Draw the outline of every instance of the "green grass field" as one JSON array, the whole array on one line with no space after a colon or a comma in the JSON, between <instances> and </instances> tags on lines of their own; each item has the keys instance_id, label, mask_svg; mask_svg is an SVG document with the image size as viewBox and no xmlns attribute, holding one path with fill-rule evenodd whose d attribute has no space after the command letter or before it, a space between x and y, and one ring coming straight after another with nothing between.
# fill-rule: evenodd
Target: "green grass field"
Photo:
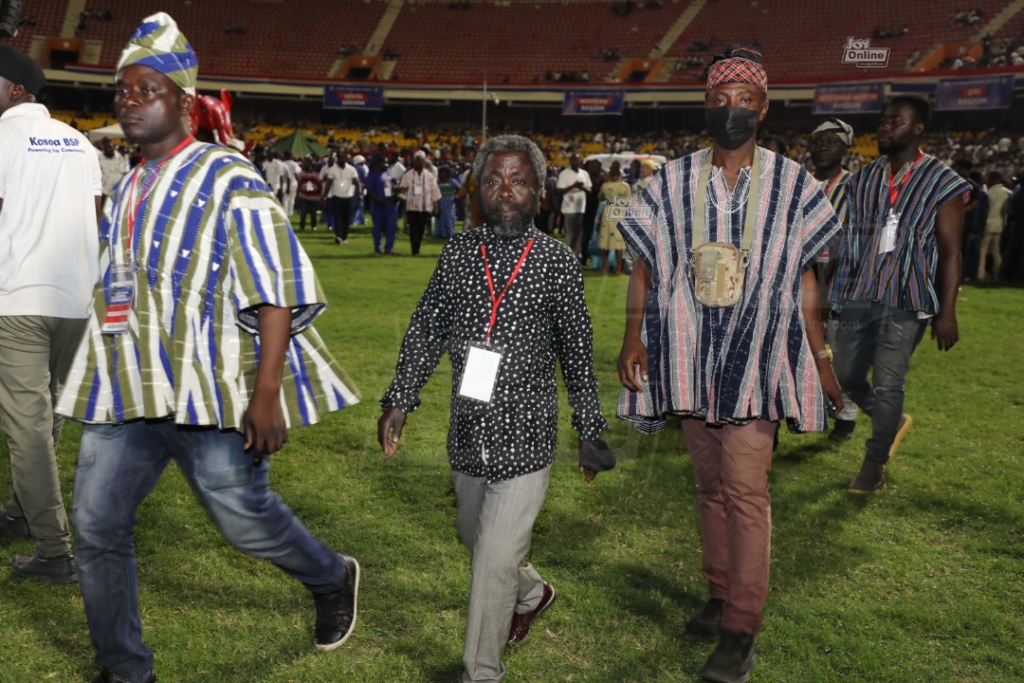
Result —
<instances>
[{"instance_id":1,"label":"green grass field","mask_svg":"<svg viewBox=\"0 0 1024 683\"><path fill-rule=\"evenodd\" d=\"M428 239L422 259L374 257L368 231L357 229L348 245L336 246L322 230L301 234L331 303L316 325L364 399L313 428L294 430L284 451L273 457L275 489L322 541L360 560L364 572L357 629L343 648L323 655L312 650L313 603L302 587L265 562L251 560L224 543L173 466L141 509L136 533L143 624L161 682L457 682L470 563L454 532L455 501L444 450L450 377L446 359L424 392L424 406L410 418L398 455L385 460L376 442L377 401L390 380L405 325L432 271L441 243ZM885 682L990 683L1024 681L1024 418L1020 335L1024 290L964 287L959 307L961 343L944 355L927 339L917 351L907 383L907 408L916 422L888 470L889 490L875 498L849 497L843 487L859 467L868 422L862 417L856 440L836 449L822 435L783 435L771 475L775 523L771 588L752 681L759 683ZM705 599L693 478L677 424L657 437L641 437L613 418L618 388L615 365L622 334L627 279L586 273L586 287L595 329L595 358L604 409L613 426L606 436L619 455L619 467L586 486L578 472L564 393L559 452L546 505L536 525L531 560L562 595L525 641L506 653L507 682L693 681L713 645L692 643L681 636L684 621ZM0 543L0 683L89 681L95 672L81 600L75 586L50 587L19 579L7 567L13 554L31 552L32 544L1 538ZM59 450L65 493L70 508L79 427L69 423ZM5 445L0 492L10 485ZM399 252L410 251L400 235Z\"/></svg>"}]
</instances>

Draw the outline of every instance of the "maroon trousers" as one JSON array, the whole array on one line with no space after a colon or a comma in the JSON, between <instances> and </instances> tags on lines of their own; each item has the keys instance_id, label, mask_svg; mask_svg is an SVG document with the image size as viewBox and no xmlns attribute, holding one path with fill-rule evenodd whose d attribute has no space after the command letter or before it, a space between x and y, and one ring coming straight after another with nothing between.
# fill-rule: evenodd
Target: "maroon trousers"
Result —
<instances>
[{"instance_id":1,"label":"maroon trousers","mask_svg":"<svg viewBox=\"0 0 1024 683\"><path fill-rule=\"evenodd\" d=\"M710 426L698 418L682 420L684 435L696 478L703 551L703 572L710 585L709 598L725 600L722 627L751 634L757 633L763 622L761 614L766 601L768 589L771 527L771 507L768 482L775 429L774 422L755 420L745 425Z\"/></svg>"}]
</instances>

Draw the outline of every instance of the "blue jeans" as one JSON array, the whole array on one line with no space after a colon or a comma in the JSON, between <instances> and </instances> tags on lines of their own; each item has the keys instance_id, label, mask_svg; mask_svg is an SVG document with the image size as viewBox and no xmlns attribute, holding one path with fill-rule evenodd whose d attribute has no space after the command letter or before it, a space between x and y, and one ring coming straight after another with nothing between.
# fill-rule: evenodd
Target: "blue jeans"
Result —
<instances>
[{"instance_id":1,"label":"blue jeans","mask_svg":"<svg viewBox=\"0 0 1024 683\"><path fill-rule=\"evenodd\" d=\"M381 240L384 239L383 252L392 252L397 232L397 212L394 205L383 207L373 202L370 211L373 225L372 231L375 253L382 253Z\"/></svg>"},{"instance_id":2,"label":"blue jeans","mask_svg":"<svg viewBox=\"0 0 1024 683\"><path fill-rule=\"evenodd\" d=\"M118 425L100 424L83 426L74 492L73 515L76 537L75 549L79 578L90 635L97 649L96 664L110 669L117 680L133 683L145 681L153 667L153 654L142 641L137 591L137 572L133 533L138 507L152 491L169 461L173 458L211 519L230 543L251 556L267 559L318 595L334 592L341 586L345 571L343 558L314 538L276 494L269 490L269 463L266 458L257 467L244 449L244 438L239 432L179 426L170 420L150 421L140 420Z\"/></svg>"},{"instance_id":3,"label":"blue jeans","mask_svg":"<svg viewBox=\"0 0 1024 683\"><path fill-rule=\"evenodd\" d=\"M841 387L872 420L872 435L866 442L866 459L881 464L886 463L899 426L905 396L904 385L912 354L923 337L928 321L917 317L917 313L889 307L879 302L844 301L836 329L833 367ZM873 370L871 378L867 378L869 369Z\"/></svg>"}]
</instances>

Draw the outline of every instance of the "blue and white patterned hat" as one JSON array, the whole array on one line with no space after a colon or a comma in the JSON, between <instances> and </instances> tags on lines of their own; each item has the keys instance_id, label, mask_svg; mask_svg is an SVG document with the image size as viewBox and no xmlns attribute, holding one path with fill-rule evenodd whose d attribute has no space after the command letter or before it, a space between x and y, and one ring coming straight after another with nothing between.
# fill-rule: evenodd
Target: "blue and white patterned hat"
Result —
<instances>
[{"instance_id":1,"label":"blue and white patterned hat","mask_svg":"<svg viewBox=\"0 0 1024 683\"><path fill-rule=\"evenodd\" d=\"M140 64L151 68L165 75L190 95L195 95L198 72L198 58L186 38L180 31L174 19L164 12L160 12L146 18L134 32L124 50L117 66L117 72L130 65Z\"/></svg>"}]
</instances>

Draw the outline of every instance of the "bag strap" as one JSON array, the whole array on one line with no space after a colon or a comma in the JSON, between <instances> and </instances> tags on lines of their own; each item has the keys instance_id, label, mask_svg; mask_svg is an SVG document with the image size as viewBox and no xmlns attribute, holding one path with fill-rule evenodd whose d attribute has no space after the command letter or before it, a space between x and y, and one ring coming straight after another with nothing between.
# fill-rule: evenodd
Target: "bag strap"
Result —
<instances>
[{"instance_id":1,"label":"bag strap","mask_svg":"<svg viewBox=\"0 0 1024 683\"><path fill-rule=\"evenodd\" d=\"M741 240L741 251L745 258L749 253L751 248L755 216L760 186L760 161L761 151L759 147L755 146L752 163L743 234ZM700 167L694 217L694 225L691 231L691 253L704 243L704 230L697 226L702 226L705 212L707 194L710 190L709 186L712 150L708 149Z\"/></svg>"}]
</instances>

